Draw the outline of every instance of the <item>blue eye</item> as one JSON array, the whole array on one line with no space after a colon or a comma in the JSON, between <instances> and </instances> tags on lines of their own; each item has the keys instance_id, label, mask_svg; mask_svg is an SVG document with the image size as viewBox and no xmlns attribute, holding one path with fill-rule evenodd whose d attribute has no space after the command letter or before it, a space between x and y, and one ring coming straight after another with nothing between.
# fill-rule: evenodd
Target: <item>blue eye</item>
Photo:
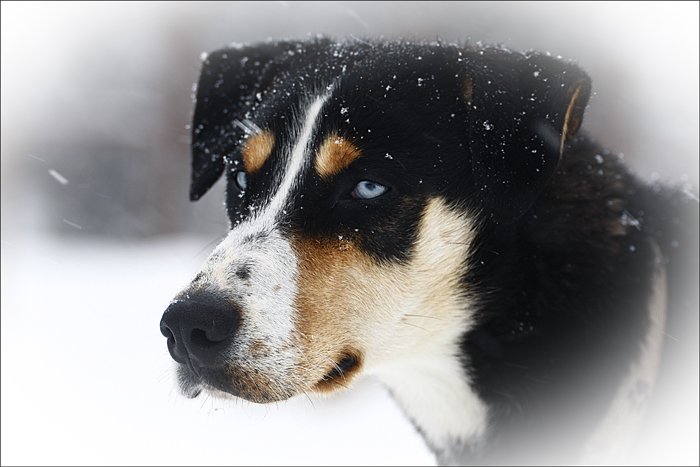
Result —
<instances>
[{"instance_id":1,"label":"blue eye","mask_svg":"<svg viewBox=\"0 0 700 467\"><path fill-rule=\"evenodd\" d=\"M375 198L383 194L388 191L388 188L378 183L370 181L360 181L355 187L351 193L351 197L358 199L370 199Z\"/></svg>"},{"instance_id":2,"label":"blue eye","mask_svg":"<svg viewBox=\"0 0 700 467\"><path fill-rule=\"evenodd\" d=\"M235 180L238 187L241 191L245 191L247 189L248 181L248 177L246 172L242 171L238 171L236 174Z\"/></svg>"}]
</instances>

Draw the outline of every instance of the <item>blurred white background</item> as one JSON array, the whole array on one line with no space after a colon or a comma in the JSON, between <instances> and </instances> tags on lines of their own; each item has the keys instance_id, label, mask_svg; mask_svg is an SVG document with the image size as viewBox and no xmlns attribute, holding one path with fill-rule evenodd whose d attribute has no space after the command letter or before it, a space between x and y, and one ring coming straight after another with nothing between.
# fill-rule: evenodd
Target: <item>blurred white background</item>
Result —
<instances>
[{"instance_id":1,"label":"blurred white background","mask_svg":"<svg viewBox=\"0 0 700 467\"><path fill-rule=\"evenodd\" d=\"M1 150L2 228L2 464L416 464L432 464L434 458L382 388L372 381L361 381L353 391L325 400L298 399L269 406L198 399L189 402L177 395L164 339L157 328L161 314L175 292L186 283L226 229L221 185L197 204L187 202L189 157L187 124L191 115L191 90L199 70L201 53L232 43L323 34L338 38L383 36L497 43L519 50L536 49L575 60L592 76L594 91L583 127L614 152L621 152L641 178L690 185L698 192L698 2L432 2L382 2L2 3L2 146ZM658 432L659 448L632 459L635 463L698 464L698 418ZM697 401L697 381L693 377L685 391ZM697 357L689 359L689 375L697 375ZM697 415L697 402L687 409Z\"/></svg>"}]
</instances>

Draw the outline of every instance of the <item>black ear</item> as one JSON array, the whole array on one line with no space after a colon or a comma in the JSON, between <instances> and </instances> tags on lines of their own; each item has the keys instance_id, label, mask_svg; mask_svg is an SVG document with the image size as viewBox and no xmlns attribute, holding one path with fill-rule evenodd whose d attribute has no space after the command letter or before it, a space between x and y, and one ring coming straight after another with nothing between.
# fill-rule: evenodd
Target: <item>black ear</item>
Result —
<instances>
[{"instance_id":1,"label":"black ear","mask_svg":"<svg viewBox=\"0 0 700 467\"><path fill-rule=\"evenodd\" d=\"M544 55L522 55L495 49L487 49L475 56L473 70L465 86L465 96L471 105L470 116L472 173L476 184L475 188L482 206L494 221L505 224L514 222L530 208L555 170L566 146L580 126L590 94L591 85L589 76L576 66Z\"/></svg>"},{"instance_id":2,"label":"black ear","mask_svg":"<svg viewBox=\"0 0 700 467\"><path fill-rule=\"evenodd\" d=\"M190 198L193 202L203 196L222 175L224 168L224 157L232 152L250 129L245 117L254 105L257 93L262 92L270 85L282 66L282 58L297 44L290 42L276 42L244 47L238 47L222 49L208 55L203 63L197 87L196 100L192 126L192 174L190 192Z\"/></svg>"}]
</instances>

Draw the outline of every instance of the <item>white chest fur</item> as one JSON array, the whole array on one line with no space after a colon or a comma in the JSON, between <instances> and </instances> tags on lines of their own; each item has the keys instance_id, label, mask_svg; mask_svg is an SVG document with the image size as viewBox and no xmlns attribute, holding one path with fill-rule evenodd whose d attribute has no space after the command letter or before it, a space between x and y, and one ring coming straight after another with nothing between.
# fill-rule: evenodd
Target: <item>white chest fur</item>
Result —
<instances>
[{"instance_id":1,"label":"white chest fur","mask_svg":"<svg viewBox=\"0 0 700 467\"><path fill-rule=\"evenodd\" d=\"M486 404L481 400L470 386L463 369L457 360L443 357L434 357L419 361L414 360L403 365L397 364L382 371L379 377L388 386L396 400L425 436L429 444L438 451L444 450L457 443L477 443L486 432L488 420L488 412Z\"/></svg>"}]
</instances>

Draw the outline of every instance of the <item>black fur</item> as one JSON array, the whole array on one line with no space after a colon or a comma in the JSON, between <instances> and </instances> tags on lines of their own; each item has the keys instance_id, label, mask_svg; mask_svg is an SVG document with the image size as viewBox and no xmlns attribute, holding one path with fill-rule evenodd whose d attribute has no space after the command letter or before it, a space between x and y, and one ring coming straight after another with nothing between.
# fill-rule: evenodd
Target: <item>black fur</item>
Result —
<instances>
[{"instance_id":1,"label":"black fur","mask_svg":"<svg viewBox=\"0 0 700 467\"><path fill-rule=\"evenodd\" d=\"M307 42L280 42L216 51L205 60L198 90L193 127L193 163L191 199L199 199L225 171L228 179L227 206L232 226L246 217L249 209L280 183L274 168L297 130L294 124L309 95L330 92L314 147L330 136L340 134L353 141L364 153L350 168L329 181L309 171L298 196L282 221L288 230L315 237L348 237L378 261L405 261L410 259L419 220L428 200L439 195L474 216L479 227L462 283L478 299L478 325L462 339L464 365L480 395L492 408L492 434L485 447L456 449L473 462L517 462L524 447L546 446L548 459L557 459L558 452L575 452L603 415L611 398L638 352L648 327L647 308L659 246L673 282L670 294L685 301L672 301L669 309L697 304L697 291L689 297L675 288L688 273L697 278L697 203L675 191L646 186L628 172L619 159L583 136L574 136L590 93L590 79L578 66L538 54L520 54L498 49L440 44L337 42L320 39ZM241 196L234 179L240 164L240 147L249 120L271 129L278 138L272 155L259 173L250 176L246 198ZM383 197L360 202L348 196L355 183L368 178L391 188ZM564 429L573 445L545 446L543 439ZM593 401L587 418L574 410L577 400ZM560 144L569 108L569 130L561 155ZM252 273L248 268L235 273L246 278ZM685 262L671 256L683 250Z\"/></svg>"}]
</instances>

